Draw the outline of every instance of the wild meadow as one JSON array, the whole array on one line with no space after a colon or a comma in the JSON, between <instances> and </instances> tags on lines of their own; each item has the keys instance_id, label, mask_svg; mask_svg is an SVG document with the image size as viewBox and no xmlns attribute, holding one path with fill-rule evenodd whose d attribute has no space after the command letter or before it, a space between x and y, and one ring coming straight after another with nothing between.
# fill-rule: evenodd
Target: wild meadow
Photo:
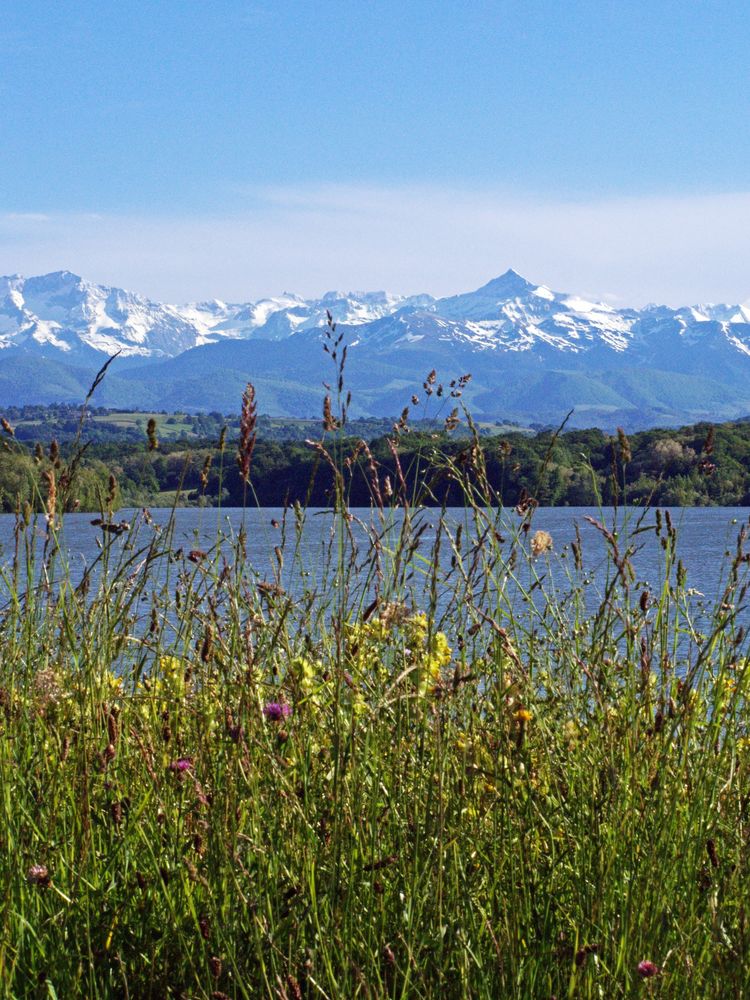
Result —
<instances>
[{"instance_id":1,"label":"wild meadow","mask_svg":"<svg viewBox=\"0 0 750 1000\"><path fill-rule=\"evenodd\" d=\"M334 474L325 550L312 572L299 545L307 513L297 504L274 527L276 573L262 573L246 559L246 532L218 534L213 549L187 549L145 512L125 523L114 508L114 484L90 530L101 538L96 562L83 571L65 548L65 510L75 490L73 460L40 469L41 514L18 508L13 547L2 555L0 626L0 991L4 997L88 998L493 998L744 997L750 994L750 737L747 712L750 658L741 619L748 588L745 525L726 568L724 592L699 620L679 561L679 535L668 516L606 510L578 528L598 534L608 555L594 578L576 535L569 546L535 527L535 498L503 510L483 471L481 450L471 444L439 472L465 498L460 517L425 510L402 474L391 481L361 449L372 502L366 520L346 504L353 458L336 443L347 398L324 408L325 433L311 446ZM254 396L247 391L237 455L251 505ZM660 585L648 588L633 571L633 552L643 544L661 551Z\"/></svg>"}]
</instances>

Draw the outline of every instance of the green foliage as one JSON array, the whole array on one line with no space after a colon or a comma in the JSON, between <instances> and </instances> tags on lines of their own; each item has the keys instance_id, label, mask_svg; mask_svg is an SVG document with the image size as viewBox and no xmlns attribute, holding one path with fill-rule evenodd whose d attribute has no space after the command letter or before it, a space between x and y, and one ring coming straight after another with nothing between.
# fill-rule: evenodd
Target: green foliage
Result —
<instances>
[{"instance_id":1,"label":"green foliage","mask_svg":"<svg viewBox=\"0 0 750 1000\"><path fill-rule=\"evenodd\" d=\"M463 516L458 520L415 509L375 508L368 544L356 543L343 504L346 466L331 470L338 511L328 515L329 549L305 561L306 512L299 507L275 527L277 573L265 577L247 562L244 537L219 537L210 552L184 551L171 523L158 529L147 514L103 532L100 556L81 578L56 545L60 514L34 521L19 513L15 554L0 568L6 593L0 641L0 995L114 998L302 996L435 998L528 996L721 998L746 995L750 982L745 905L748 870L747 803L750 799L750 651L735 610L749 581L743 535L716 604L701 617L679 569L677 535L669 520L599 525L609 553L600 603L591 605L588 569L534 528L533 505L518 513L495 509L481 450L426 461L427 479L462 489ZM664 554L663 588L652 593L634 582L628 559L645 540ZM544 471L532 450L522 460L530 483ZM276 445L262 456L270 476L285 452ZM651 962L658 973L642 982L641 962ZM548 434L542 443L557 456L558 440Z\"/></svg>"},{"instance_id":2,"label":"green foliage","mask_svg":"<svg viewBox=\"0 0 750 1000\"><path fill-rule=\"evenodd\" d=\"M617 440L598 430L540 431L535 435L517 432L494 436L483 433L478 439L495 502L514 507L524 495L533 496L541 505L582 506L604 503L648 505L745 505L750 503L750 422L715 425L710 452L704 449L711 426L704 424L665 431L649 430L630 436L630 456L624 462ZM178 491L178 503L244 504L247 490L234 465L233 422L215 414L197 416L156 414L159 450L149 452L144 431L149 414L126 414L117 426L110 411L96 411L84 425L84 438L96 433L96 443L88 446L79 467L80 508L98 510L97 489L105 489L109 471L117 475L123 504L149 504L160 493ZM333 481L330 466L304 440L321 438L320 422L290 422L260 417L252 465L251 494L260 504L277 506L298 501L326 507L331 501ZM461 504L462 486L443 471L446 464L458 460L472 438L465 423L447 435L435 421L408 423L396 433L391 422L378 437L370 437L368 446L381 476L395 483L399 475L389 438L398 453L409 495L428 505ZM33 433L30 440L40 440L39 431L57 428L64 456L74 447L65 443L78 431L72 408L59 407L42 419L39 408L8 411L12 423L19 418L14 458L0 457L0 504L4 510L15 510L16 496L29 497L34 475L23 433ZM355 421L321 439L342 458L355 456L345 472L348 503L367 507L373 500L370 471L362 444L374 423ZM231 428L223 464L216 443L225 424ZM212 471L205 485L200 478L207 455L211 455ZM216 432L213 438L196 436L208 428ZM184 437L184 429L190 421L192 438ZM180 437L170 437L170 429L180 429Z\"/></svg>"},{"instance_id":3,"label":"green foliage","mask_svg":"<svg viewBox=\"0 0 750 1000\"><path fill-rule=\"evenodd\" d=\"M14 544L0 577L0 996L108 998L443 998L659 996L699 1000L747 995L750 987L747 928L750 646L740 618L750 579L744 526L722 592L708 609L686 585L671 519L636 519L626 504L750 502L750 425L702 426L611 438L596 430L481 437L470 419L451 433L402 421L369 440L351 433L341 389L336 405L328 401L325 432L307 442L253 441L249 484L238 474L233 445L184 436L187 419L154 413L159 448L123 440L134 428L105 414L111 437L88 447L63 409L55 416L61 439L34 451L6 428L0 463L0 498L16 515ZM175 538L175 518L158 527L146 510L127 524L114 517L116 506L161 495L201 502L288 504L269 546L270 573L248 563L245 527L202 552ZM533 524L536 504L617 504L610 524L594 522L608 553L596 570ZM83 571L59 543L66 510L98 509L99 556ZM662 584L652 592L636 579L629 559L645 543L663 554ZM310 548L305 503L329 508L314 520L328 545ZM359 543L352 506L371 508ZM332 324L326 349L343 372Z\"/></svg>"},{"instance_id":4,"label":"green foliage","mask_svg":"<svg viewBox=\"0 0 750 1000\"><path fill-rule=\"evenodd\" d=\"M19 503L30 502L33 496L38 473L33 459L26 454L17 452L0 453L0 511L7 512L13 512Z\"/></svg>"}]
</instances>

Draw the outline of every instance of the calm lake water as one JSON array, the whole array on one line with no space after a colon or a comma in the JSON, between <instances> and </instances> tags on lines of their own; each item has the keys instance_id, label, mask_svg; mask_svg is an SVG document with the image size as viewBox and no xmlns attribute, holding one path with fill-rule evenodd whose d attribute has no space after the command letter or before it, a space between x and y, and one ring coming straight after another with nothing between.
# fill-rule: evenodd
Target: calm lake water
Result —
<instances>
[{"instance_id":1,"label":"calm lake water","mask_svg":"<svg viewBox=\"0 0 750 1000\"><path fill-rule=\"evenodd\" d=\"M293 590L301 572L313 584L324 570L326 547L338 529L331 511L308 509L302 529L296 535L293 513L286 511L286 539L284 543L284 511L280 509L176 509L173 536L164 543L171 550L211 549L221 534L227 549L243 525L247 536L247 559L260 579L273 579L277 564L276 547L284 545L283 584ZM700 592L709 604L719 594L741 525L747 524L750 510L743 508L682 508L669 511L678 533L678 552L687 571L687 586ZM600 532L586 520L586 515L600 519L611 529L616 522L613 509L575 508L539 508L534 514L531 533L541 529L550 533L554 547L550 561L537 560L535 569L563 582L573 567L570 544L575 538L575 524L580 530L586 574L593 589L605 568L607 544ZM622 549L628 540L638 547L632 561L639 579L655 589L664 577L664 553L653 530L634 531L655 525L655 511L617 511L618 535ZM58 541L75 583L101 552L102 530L91 523L95 514L67 514ZM168 524L172 510L152 509L147 518L141 510L121 510L116 518L131 522L134 529L110 541L112 562L148 543L155 526ZM414 560L417 571L432 551L440 511L425 509L415 515L424 526ZM7 568L13 556L15 516L0 514L0 567ZM355 509L350 534L362 551L368 547L366 527L374 522L371 509ZM498 528L509 538L519 531L520 519L513 511L504 511ZM395 541L403 514L397 510L392 515L393 523L385 535L385 545ZM40 552L45 542L45 522L39 517L36 527L37 545ZM456 526L465 519L464 509L449 510L448 520ZM445 547L442 557L449 562L450 552Z\"/></svg>"}]
</instances>

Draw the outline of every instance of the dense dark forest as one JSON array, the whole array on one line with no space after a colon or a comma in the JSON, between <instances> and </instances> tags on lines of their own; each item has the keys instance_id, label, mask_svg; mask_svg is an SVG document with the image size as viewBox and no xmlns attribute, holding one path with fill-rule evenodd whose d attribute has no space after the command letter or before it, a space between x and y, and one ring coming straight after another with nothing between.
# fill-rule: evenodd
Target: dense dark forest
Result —
<instances>
[{"instance_id":1,"label":"dense dark forest","mask_svg":"<svg viewBox=\"0 0 750 1000\"><path fill-rule=\"evenodd\" d=\"M112 421L106 412L92 411L76 444L78 413L73 411L34 421L34 414L6 411L0 456L0 509L8 512L27 502L41 509L54 478L59 504L82 511L133 505L205 504L277 506L297 501L315 506L330 505L335 480L351 506L404 502L434 505L461 503L466 484L488 484L493 500L513 507L529 496L541 505L644 504L671 505L750 505L750 422L699 424L679 429L643 431L629 437L595 430L479 435L463 423L449 430L403 423L382 434L382 422L350 424L342 431L323 433L319 422L297 422L293 436L317 430L314 440L276 440L283 430L262 416L254 445L248 483L237 468L237 424L226 433L221 447L221 414L202 415L185 431L185 415L156 418L151 443L137 420L126 426ZM18 431L12 421L24 417ZM372 437L359 432L381 430Z\"/></svg>"}]
</instances>

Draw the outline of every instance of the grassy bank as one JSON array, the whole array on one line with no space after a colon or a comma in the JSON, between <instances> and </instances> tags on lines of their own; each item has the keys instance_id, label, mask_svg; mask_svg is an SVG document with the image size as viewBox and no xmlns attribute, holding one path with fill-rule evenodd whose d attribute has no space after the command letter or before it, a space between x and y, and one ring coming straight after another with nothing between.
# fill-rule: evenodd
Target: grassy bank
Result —
<instances>
[{"instance_id":1,"label":"grassy bank","mask_svg":"<svg viewBox=\"0 0 750 1000\"><path fill-rule=\"evenodd\" d=\"M432 511L433 534L397 478L388 483L369 465L372 508L367 544L356 544L342 486L344 457L319 444L338 487L326 545L312 577L302 555L303 508L290 508L277 532L276 575L262 576L247 562L244 535L218 539L212 551L187 550L144 514L126 529L109 510L102 519L100 559L84 573L67 563L53 496L45 495L46 517L18 511L14 549L4 563L0 640L0 992L7 997L235 998L522 997L743 997L750 988L748 893L750 741L747 731L748 650L738 619L745 604L748 559L743 531L713 612L699 621L678 558L679 540L668 518L580 526L603 537L609 557L594 579L571 528L571 546L536 529L532 501L510 511L495 506L478 448L440 470L463 494L466 514L460 528ZM660 546L664 568L661 586L648 591L631 570L635 545ZM253 446L252 409L247 399L239 468L247 475ZM394 534L391 508L404 513Z\"/></svg>"},{"instance_id":2,"label":"grassy bank","mask_svg":"<svg viewBox=\"0 0 750 1000\"><path fill-rule=\"evenodd\" d=\"M3 611L0 677L0 979L5 996L186 997L442 997L743 996L749 979L746 915L750 746L744 722L748 655L734 615L744 596L742 551L707 632L696 634L673 556L675 533L665 523L649 544L663 544L667 575L662 592L649 594L630 580L627 551L611 538L608 580L597 613L582 615L585 568L571 565L556 593L549 591L547 538L534 532L532 513L517 514L514 536L495 537L494 514L469 506L462 539L444 525L435 544L453 551L453 567L439 569L436 549L419 556L420 516L408 517L396 546L353 553L344 517L335 518L322 590L292 597L245 565L242 536L209 553L175 553L168 530L134 526L128 549L105 533L100 566L80 582L54 550L54 530L36 567L27 528L19 517L17 561L4 569L11 596ZM514 582L522 561L531 561L538 612ZM290 512L282 555L295 560L296 521ZM417 589L409 573L426 573Z\"/></svg>"}]
</instances>

